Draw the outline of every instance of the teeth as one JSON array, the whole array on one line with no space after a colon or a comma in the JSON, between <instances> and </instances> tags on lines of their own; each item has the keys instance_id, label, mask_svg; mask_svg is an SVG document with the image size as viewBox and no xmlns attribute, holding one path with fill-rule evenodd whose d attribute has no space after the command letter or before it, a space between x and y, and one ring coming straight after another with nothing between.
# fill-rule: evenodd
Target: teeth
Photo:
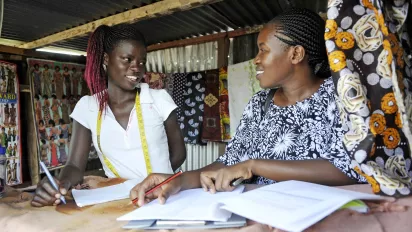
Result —
<instances>
[{"instance_id":1,"label":"teeth","mask_svg":"<svg viewBox=\"0 0 412 232\"><path fill-rule=\"evenodd\" d=\"M128 79L132 80L136 80L139 79L135 76L127 76Z\"/></svg>"},{"instance_id":2,"label":"teeth","mask_svg":"<svg viewBox=\"0 0 412 232\"><path fill-rule=\"evenodd\" d=\"M256 71L256 73L257 75L262 74L265 72L263 71Z\"/></svg>"}]
</instances>

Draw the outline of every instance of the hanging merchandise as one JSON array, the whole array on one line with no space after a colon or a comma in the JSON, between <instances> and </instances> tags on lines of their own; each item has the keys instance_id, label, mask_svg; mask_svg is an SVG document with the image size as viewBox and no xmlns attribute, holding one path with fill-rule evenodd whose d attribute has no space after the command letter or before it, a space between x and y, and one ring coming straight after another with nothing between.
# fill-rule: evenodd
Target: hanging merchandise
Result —
<instances>
[{"instance_id":1,"label":"hanging merchandise","mask_svg":"<svg viewBox=\"0 0 412 232\"><path fill-rule=\"evenodd\" d=\"M194 144L202 144L201 140L204 112L205 86L205 72L195 72L193 73L187 74L186 79L187 77L186 83L183 94L184 100L182 111L184 119L183 122L183 130L182 128L185 143Z\"/></svg>"},{"instance_id":2,"label":"hanging merchandise","mask_svg":"<svg viewBox=\"0 0 412 232\"><path fill-rule=\"evenodd\" d=\"M20 135L20 115L19 92L19 87L18 78L16 73L17 65L1 61L0 61L0 179L2 179L1 183L11 186L23 183L22 182L22 175L21 160L22 156L21 152ZM2 185L0 188L5 188Z\"/></svg>"},{"instance_id":3,"label":"hanging merchandise","mask_svg":"<svg viewBox=\"0 0 412 232\"><path fill-rule=\"evenodd\" d=\"M149 85L150 88L155 89L164 89L167 75L163 73L150 72L146 72L148 73L145 73L144 78L145 82Z\"/></svg>"},{"instance_id":4,"label":"hanging merchandise","mask_svg":"<svg viewBox=\"0 0 412 232\"><path fill-rule=\"evenodd\" d=\"M205 83L204 112L203 125L201 137L201 141L222 141L220 113L219 94L219 70L218 69L205 72Z\"/></svg>"},{"instance_id":5,"label":"hanging merchandise","mask_svg":"<svg viewBox=\"0 0 412 232\"><path fill-rule=\"evenodd\" d=\"M230 123L230 131L232 138L236 131L244 110L250 98L261 89L258 81L256 78L256 68L252 60L228 66L228 83L229 101Z\"/></svg>"},{"instance_id":6,"label":"hanging merchandise","mask_svg":"<svg viewBox=\"0 0 412 232\"><path fill-rule=\"evenodd\" d=\"M48 60L32 59L28 59L28 74L34 89L33 97L36 123L39 152L39 159L45 163L47 167L52 168L62 167L68 159L70 139L71 139L72 120L69 116L73 110L78 100L83 96L90 94L87 85L83 77L85 66L78 64L59 62ZM88 159L97 158L97 154L92 144Z\"/></svg>"},{"instance_id":7,"label":"hanging merchandise","mask_svg":"<svg viewBox=\"0 0 412 232\"><path fill-rule=\"evenodd\" d=\"M412 175L411 162L412 136L411 132L412 96L412 74L410 42L404 23L407 17L409 2L405 1L355 0L340 1L328 1L328 9L325 36L327 51L332 74L336 87L337 101L344 130L343 140L346 150L354 157L350 166L371 184L374 193L392 196L403 196L412 194Z\"/></svg>"},{"instance_id":8,"label":"hanging merchandise","mask_svg":"<svg viewBox=\"0 0 412 232\"><path fill-rule=\"evenodd\" d=\"M224 67L219 69L219 101L220 119L221 137L221 141L229 141L231 137L230 132L231 131L230 124L229 103L228 89L227 72L227 67Z\"/></svg>"},{"instance_id":9,"label":"hanging merchandise","mask_svg":"<svg viewBox=\"0 0 412 232\"><path fill-rule=\"evenodd\" d=\"M178 107L176 112L179 124L180 124L180 127L183 131L184 125L183 123L184 119L183 108L184 98L183 93L184 95L184 89L186 85L186 80L187 82L186 75L188 74L182 73L175 73L177 74L172 74L173 84L173 91L172 96L173 100Z\"/></svg>"},{"instance_id":10,"label":"hanging merchandise","mask_svg":"<svg viewBox=\"0 0 412 232\"><path fill-rule=\"evenodd\" d=\"M164 80L164 89L168 92L170 96L173 96L173 89L174 83L173 74L165 74L166 76Z\"/></svg>"}]
</instances>

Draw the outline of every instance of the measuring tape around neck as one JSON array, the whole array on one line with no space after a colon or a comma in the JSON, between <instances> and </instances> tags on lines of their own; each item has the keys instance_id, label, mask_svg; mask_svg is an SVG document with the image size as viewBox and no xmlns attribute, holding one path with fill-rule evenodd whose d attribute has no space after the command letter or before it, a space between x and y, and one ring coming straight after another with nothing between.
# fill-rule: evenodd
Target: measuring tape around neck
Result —
<instances>
[{"instance_id":1,"label":"measuring tape around neck","mask_svg":"<svg viewBox=\"0 0 412 232\"><path fill-rule=\"evenodd\" d=\"M152 171L147 141L145 133L143 117L141 107L140 101L140 97L139 93L136 94L135 103L135 107L139 130L142 148L146 167L147 173L148 176ZM100 150L105 164L116 177L120 177L117 171L110 161L103 152L100 142L101 131L102 117L102 112L103 111L99 110L97 121L97 141L99 150Z\"/></svg>"}]
</instances>

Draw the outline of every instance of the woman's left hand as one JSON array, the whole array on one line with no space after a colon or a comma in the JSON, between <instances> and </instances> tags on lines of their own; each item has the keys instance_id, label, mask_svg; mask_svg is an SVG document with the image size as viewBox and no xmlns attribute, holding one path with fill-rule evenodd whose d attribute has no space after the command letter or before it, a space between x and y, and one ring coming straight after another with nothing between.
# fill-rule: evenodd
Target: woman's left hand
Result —
<instances>
[{"instance_id":1,"label":"woman's left hand","mask_svg":"<svg viewBox=\"0 0 412 232\"><path fill-rule=\"evenodd\" d=\"M246 179L244 180L250 179L253 175L251 169L251 161L245 161L232 166L225 167L215 171L207 171L201 172L200 176L200 180L202 188L206 191L211 191L209 192L214 193L217 191L232 191L235 187L230 185L232 181L241 178Z\"/></svg>"}]
</instances>

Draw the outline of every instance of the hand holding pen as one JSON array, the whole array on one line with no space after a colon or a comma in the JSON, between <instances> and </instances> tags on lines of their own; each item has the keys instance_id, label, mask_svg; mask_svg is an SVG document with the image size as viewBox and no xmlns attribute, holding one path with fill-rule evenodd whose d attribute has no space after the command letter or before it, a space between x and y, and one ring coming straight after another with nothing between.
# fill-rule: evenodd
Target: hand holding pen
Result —
<instances>
[{"instance_id":1,"label":"hand holding pen","mask_svg":"<svg viewBox=\"0 0 412 232\"><path fill-rule=\"evenodd\" d=\"M71 185L68 181L60 181L57 179L52 177L43 162L40 162L40 166L46 175L39 184L35 192L35 195L31 203L35 207L41 207L46 206L57 205L63 202L65 204L65 200L64 195L66 195Z\"/></svg>"},{"instance_id":2,"label":"hand holding pen","mask_svg":"<svg viewBox=\"0 0 412 232\"><path fill-rule=\"evenodd\" d=\"M161 204L164 204L169 196L175 194L180 191L182 186L181 183L181 178L177 178L184 172L180 171L173 175L163 174L152 174L147 177L144 181L137 185L132 189L130 193L131 203L136 205L141 206L157 198Z\"/></svg>"}]
</instances>

